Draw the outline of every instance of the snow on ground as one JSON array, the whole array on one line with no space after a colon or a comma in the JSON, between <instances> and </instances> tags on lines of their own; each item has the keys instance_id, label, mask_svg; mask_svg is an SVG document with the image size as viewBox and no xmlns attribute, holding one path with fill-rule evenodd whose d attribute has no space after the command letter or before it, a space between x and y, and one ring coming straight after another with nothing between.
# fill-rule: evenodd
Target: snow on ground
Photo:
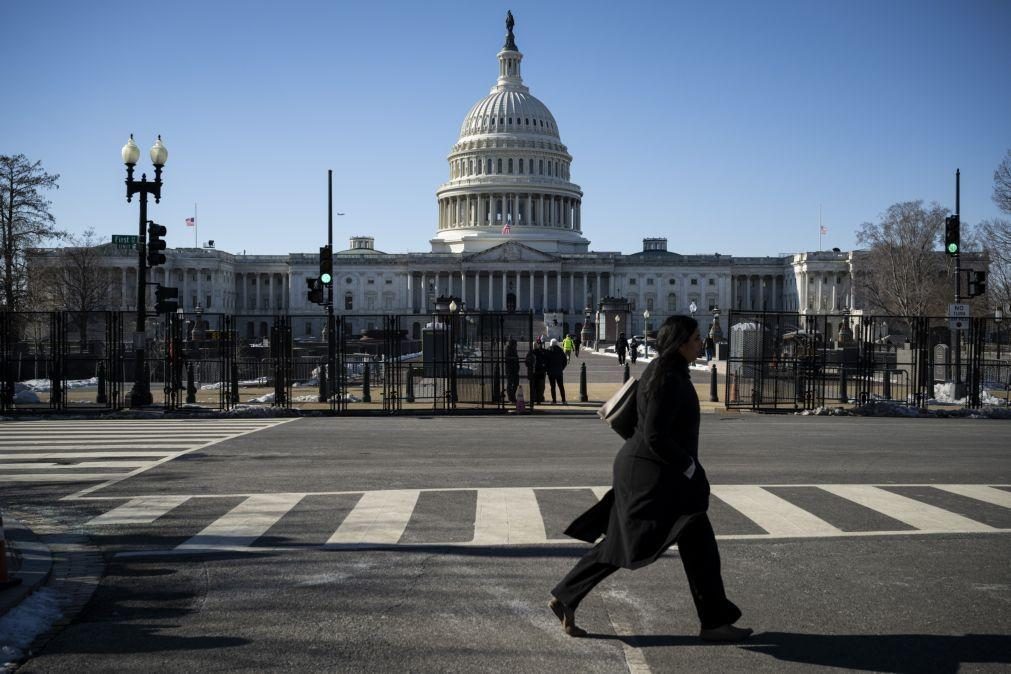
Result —
<instances>
[{"instance_id":1,"label":"snow on ground","mask_svg":"<svg viewBox=\"0 0 1011 674\"><path fill-rule=\"evenodd\" d=\"M36 392L47 392L51 390L51 379L30 379L19 383ZM92 386L97 387L98 383L97 377L93 377L88 379L68 380L66 384L67 389L71 389L84 388Z\"/></svg>"},{"instance_id":2,"label":"snow on ground","mask_svg":"<svg viewBox=\"0 0 1011 674\"><path fill-rule=\"evenodd\" d=\"M0 618L0 662L4 669L11 667L25 656L25 651L38 635L46 631L62 614L59 608L60 603L58 594L50 588L41 588Z\"/></svg>"}]
</instances>

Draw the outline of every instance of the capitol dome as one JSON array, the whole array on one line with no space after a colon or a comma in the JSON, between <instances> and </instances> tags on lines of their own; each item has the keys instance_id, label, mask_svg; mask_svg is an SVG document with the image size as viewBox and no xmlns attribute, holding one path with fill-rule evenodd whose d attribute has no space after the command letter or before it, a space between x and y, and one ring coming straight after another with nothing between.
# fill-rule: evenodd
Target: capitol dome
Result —
<instances>
[{"instance_id":1,"label":"capitol dome","mask_svg":"<svg viewBox=\"0 0 1011 674\"><path fill-rule=\"evenodd\" d=\"M581 189L570 181L571 155L561 141L556 121L547 106L531 94L522 81L520 66L523 56L515 47L511 13L507 22L508 32L504 46L497 56L499 64L498 79L489 94L472 106L461 125L459 138L449 154L449 180L438 188L439 218L438 234L431 242L433 252L478 252L512 240L549 253L587 252L589 243L581 234Z\"/></svg>"}]
</instances>

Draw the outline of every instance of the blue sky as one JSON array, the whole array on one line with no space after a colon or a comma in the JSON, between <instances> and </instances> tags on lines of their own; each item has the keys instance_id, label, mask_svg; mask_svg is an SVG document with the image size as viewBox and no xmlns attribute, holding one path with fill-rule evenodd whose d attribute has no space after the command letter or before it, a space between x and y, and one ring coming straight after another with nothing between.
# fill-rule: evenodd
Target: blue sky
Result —
<instances>
[{"instance_id":1,"label":"blue sky","mask_svg":"<svg viewBox=\"0 0 1011 674\"><path fill-rule=\"evenodd\" d=\"M449 176L446 158L468 109L494 85L507 8L513 10L525 84L552 110L573 159L572 180L583 188L583 229L594 250L635 252L644 236L666 236L675 252L766 255L819 248L818 217L829 230L822 247L853 248L856 228L897 202L922 198L954 209L954 170L962 169L962 220L972 223L999 215L991 199L993 171L1011 145L1011 3L1006 0L727 2L509 2L183 1L152 3L7 0L0 5L6 96L0 111L0 154L25 154L61 176L59 190L50 194L59 226L76 233L93 226L99 234L136 233L137 205L125 203L120 148L132 131L144 152L139 169L150 171L146 151L160 132L169 151L162 203L151 208L153 218L168 226L170 246L192 245L194 232L183 225L198 203L199 237L233 253L313 252L326 239L326 169L334 170L335 238L339 250L351 234L369 234L387 252L427 251L437 228L435 190Z\"/></svg>"}]
</instances>

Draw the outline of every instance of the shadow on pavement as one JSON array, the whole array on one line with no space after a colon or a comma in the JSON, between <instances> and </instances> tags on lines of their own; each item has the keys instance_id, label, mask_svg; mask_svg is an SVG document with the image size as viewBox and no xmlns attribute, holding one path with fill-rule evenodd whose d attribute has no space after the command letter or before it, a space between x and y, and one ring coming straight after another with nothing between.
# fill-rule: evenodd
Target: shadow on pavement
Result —
<instances>
[{"instance_id":1,"label":"shadow on pavement","mask_svg":"<svg viewBox=\"0 0 1011 674\"><path fill-rule=\"evenodd\" d=\"M1011 664L1011 637L1003 634L968 634L961 636L914 634L872 635L824 635L781 632L757 633L744 642L735 646L749 651L765 654L786 662L868 671L909 673L932 672L958 672L964 663ZM637 648L691 646L706 645L725 648L729 646L708 643L695 636L669 635L625 635L589 634L586 638L618 640Z\"/></svg>"}]
</instances>

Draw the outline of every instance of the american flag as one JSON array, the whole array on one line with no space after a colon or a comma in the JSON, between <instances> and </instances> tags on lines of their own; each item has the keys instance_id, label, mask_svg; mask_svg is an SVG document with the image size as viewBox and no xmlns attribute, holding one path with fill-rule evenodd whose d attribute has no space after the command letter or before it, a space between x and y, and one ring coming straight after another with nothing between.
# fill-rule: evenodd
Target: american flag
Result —
<instances>
[{"instance_id":1,"label":"american flag","mask_svg":"<svg viewBox=\"0 0 1011 674\"><path fill-rule=\"evenodd\" d=\"M828 234L828 230L827 227L824 226L820 226L820 234L822 235L826 235Z\"/></svg>"},{"instance_id":2,"label":"american flag","mask_svg":"<svg viewBox=\"0 0 1011 674\"><path fill-rule=\"evenodd\" d=\"M511 229L509 223L507 222L503 227L501 233L504 235L508 235L511 233Z\"/></svg>"},{"instance_id":3,"label":"american flag","mask_svg":"<svg viewBox=\"0 0 1011 674\"><path fill-rule=\"evenodd\" d=\"M195 226L195 218L191 217L185 219L186 226L192 227Z\"/></svg>"}]
</instances>

